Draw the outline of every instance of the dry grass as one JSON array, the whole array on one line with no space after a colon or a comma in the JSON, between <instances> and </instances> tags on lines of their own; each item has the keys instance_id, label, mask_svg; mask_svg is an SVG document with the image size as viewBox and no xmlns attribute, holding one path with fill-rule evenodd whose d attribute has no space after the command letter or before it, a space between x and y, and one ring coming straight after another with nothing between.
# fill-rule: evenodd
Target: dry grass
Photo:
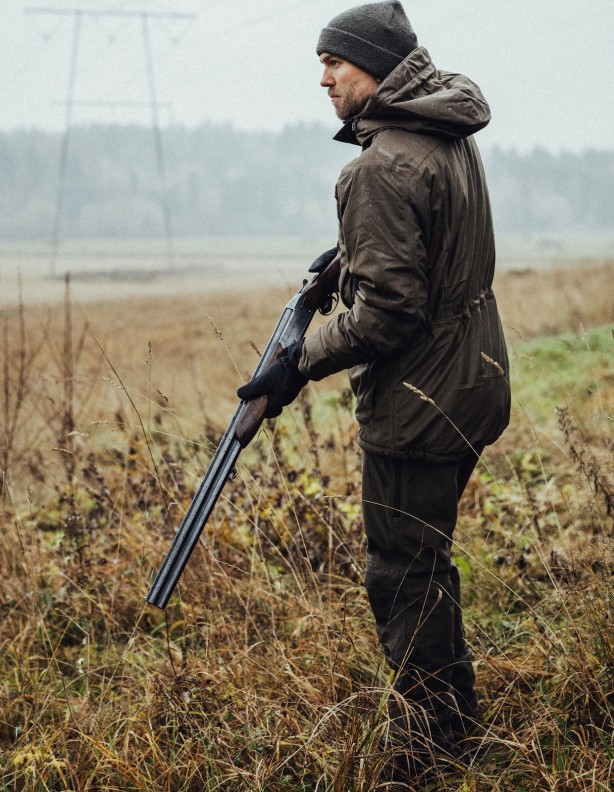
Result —
<instances>
[{"instance_id":1,"label":"dry grass","mask_svg":"<svg viewBox=\"0 0 614 792\"><path fill-rule=\"evenodd\" d=\"M69 300L50 311L20 307L4 312L1 356L3 368L1 541L0 545L0 726L2 790L267 790L370 790L382 759L377 750L388 683L363 589L358 457L349 397L342 376L314 387L242 455L238 480L228 486L173 599L164 614L144 605L143 596L232 410L234 389L255 365L254 345L263 346L287 294L282 290L246 300L233 294L81 306ZM612 499L611 389L590 387L567 393L558 428L544 427L520 404L513 425L469 485L458 530L456 555L465 583L469 638L475 650L487 732L472 766L433 785L441 790L555 790L607 792L613 768ZM545 273L527 289L527 276L502 276L498 289L505 321L527 335L551 331L601 324L614 318L606 297L607 267L577 278L575 272ZM519 390L531 351L523 346L516 363ZM599 362L605 386L613 366Z\"/></svg>"},{"instance_id":2,"label":"dry grass","mask_svg":"<svg viewBox=\"0 0 614 792\"><path fill-rule=\"evenodd\" d=\"M532 269L498 272L495 288L507 336L512 343L517 339L528 339L538 335L559 333L584 327L603 325L614 320L614 298L612 294L612 284L614 276L614 260L606 259L596 264L579 260L574 266L544 271Z\"/></svg>"}]
</instances>

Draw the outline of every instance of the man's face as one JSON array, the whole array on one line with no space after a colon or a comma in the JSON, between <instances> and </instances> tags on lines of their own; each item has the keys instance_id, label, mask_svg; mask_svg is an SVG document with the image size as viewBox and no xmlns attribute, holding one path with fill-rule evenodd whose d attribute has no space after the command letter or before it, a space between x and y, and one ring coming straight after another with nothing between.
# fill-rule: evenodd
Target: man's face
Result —
<instances>
[{"instance_id":1,"label":"man's face","mask_svg":"<svg viewBox=\"0 0 614 792\"><path fill-rule=\"evenodd\" d=\"M320 84L327 89L337 115L340 119L345 120L352 118L358 115L369 97L377 88L379 83L377 79L353 64L329 53L322 53L320 59L324 67L324 71Z\"/></svg>"}]
</instances>

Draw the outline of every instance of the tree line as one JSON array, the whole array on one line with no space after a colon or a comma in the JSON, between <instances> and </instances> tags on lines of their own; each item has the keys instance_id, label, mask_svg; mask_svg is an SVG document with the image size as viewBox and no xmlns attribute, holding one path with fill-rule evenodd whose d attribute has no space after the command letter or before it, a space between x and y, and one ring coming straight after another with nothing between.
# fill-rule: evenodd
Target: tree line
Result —
<instances>
[{"instance_id":1,"label":"tree line","mask_svg":"<svg viewBox=\"0 0 614 792\"><path fill-rule=\"evenodd\" d=\"M341 166L360 153L358 148L332 141L330 128L315 124L295 124L279 132L245 132L228 125L205 124L196 129L170 128L162 132L163 162L158 161L151 128L119 125L77 127L71 130L63 166L61 170L62 135L33 130L0 134L0 209L0 238L6 240L33 240L50 238L58 214L62 238L133 238L164 236L164 207L169 211L173 236L180 237L256 235L331 236L337 231L333 188ZM566 153L555 155L542 148L525 154L494 148L482 152L489 184L497 232L528 233L565 231L596 232L614 229L614 151L588 150L578 154Z\"/></svg>"}]
</instances>

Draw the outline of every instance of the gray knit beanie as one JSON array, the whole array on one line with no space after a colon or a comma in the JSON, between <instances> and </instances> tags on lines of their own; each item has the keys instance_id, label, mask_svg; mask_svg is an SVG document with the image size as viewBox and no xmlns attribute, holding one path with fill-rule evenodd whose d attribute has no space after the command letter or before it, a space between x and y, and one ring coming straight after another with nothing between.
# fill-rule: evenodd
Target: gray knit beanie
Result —
<instances>
[{"instance_id":1,"label":"gray knit beanie","mask_svg":"<svg viewBox=\"0 0 614 792\"><path fill-rule=\"evenodd\" d=\"M418 45L416 36L400 2L396 1L390 2L377 2L354 7L332 19L328 26L322 30L317 46L317 54L330 53L350 62L377 78L382 79L392 72Z\"/></svg>"}]
</instances>

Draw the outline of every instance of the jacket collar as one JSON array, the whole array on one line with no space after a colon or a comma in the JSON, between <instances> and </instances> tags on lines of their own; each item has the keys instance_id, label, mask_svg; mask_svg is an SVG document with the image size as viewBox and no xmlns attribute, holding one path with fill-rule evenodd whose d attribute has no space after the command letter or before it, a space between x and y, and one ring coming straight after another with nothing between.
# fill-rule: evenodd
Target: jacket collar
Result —
<instances>
[{"instance_id":1,"label":"jacket collar","mask_svg":"<svg viewBox=\"0 0 614 792\"><path fill-rule=\"evenodd\" d=\"M426 49L421 47L412 52L378 87L368 99L359 116L348 120L334 138L338 141L352 143L365 147L369 145L374 135L383 128L399 128L414 132L450 139L467 137L485 126L490 121L490 110L478 86L465 76L436 70Z\"/></svg>"}]
</instances>

